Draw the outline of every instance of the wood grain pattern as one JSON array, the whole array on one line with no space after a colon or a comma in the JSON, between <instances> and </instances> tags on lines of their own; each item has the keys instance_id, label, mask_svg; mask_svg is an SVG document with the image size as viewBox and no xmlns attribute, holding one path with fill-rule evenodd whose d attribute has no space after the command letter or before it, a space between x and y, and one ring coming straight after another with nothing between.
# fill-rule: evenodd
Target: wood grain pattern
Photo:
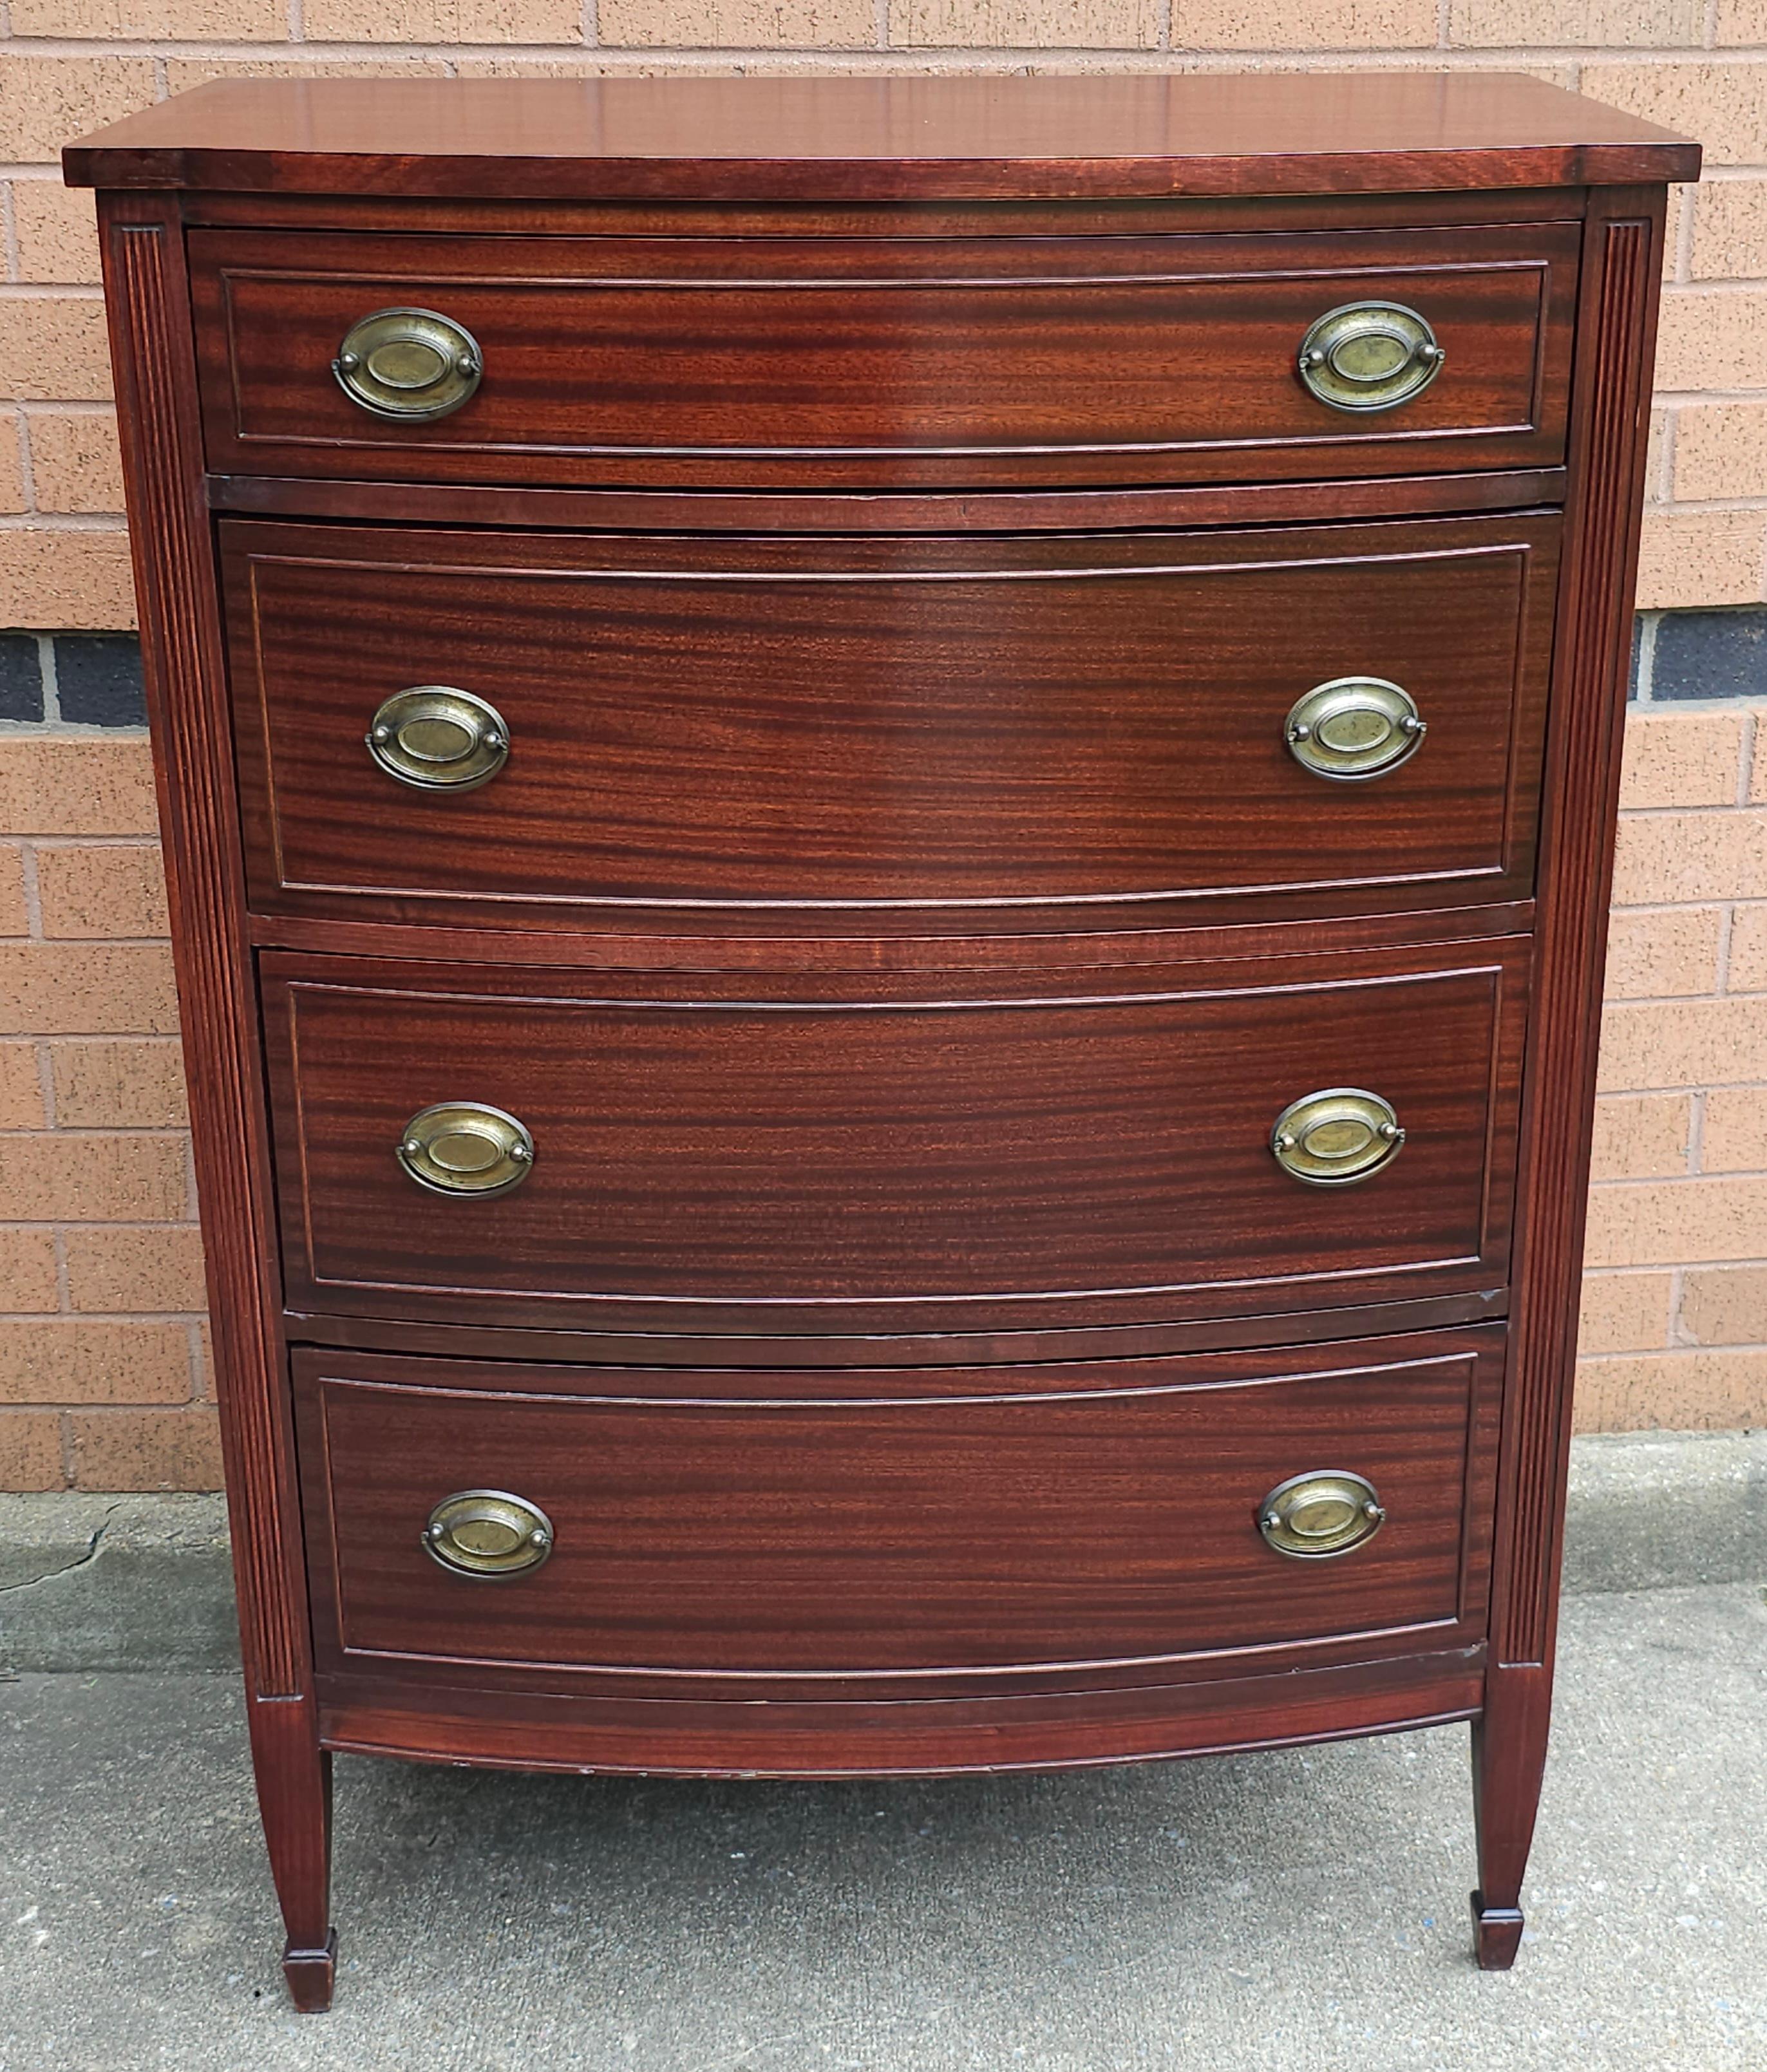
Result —
<instances>
[{"instance_id":1,"label":"wood grain pattern","mask_svg":"<svg viewBox=\"0 0 1767 2072\"><path fill-rule=\"evenodd\" d=\"M216 1327L254 1760L298 2006L329 2001L330 1749L549 1768L840 1776L1116 1762L1473 1720L1480 1963L1511 1962L1545 1752L1598 995L1664 193L1697 148L1535 82L1454 75L1062 79L224 82L72 151L71 176L109 183L101 214ZM512 709L517 748L497 783L436 814L372 783L361 732L388 690L451 676ZM328 363L355 316L413 301L450 308L482 335L488 372L467 408L428 427L384 426L343 398ZM1307 397L1293 370L1300 331L1332 302L1384 294L1423 309L1448 346L1446 371L1409 406L1352 422ZM1292 765L1270 724L1312 680L1361 670L1428 684L1425 751L1387 780L1333 794ZM515 1110L539 1145L527 1183L489 1202L420 1194L392 1156L413 1112L462 1098ZM495 1478L538 1495L561 1529L545 1568L495 1589L445 1577L415 1536L437 1495ZM1332 1083L1385 1092L1410 1133L1394 1166L1350 1191L1304 1190L1267 1149L1281 1105ZM1369 1471L1390 1522L1346 1561L1297 1568L1264 1547L1251 1507L1309 1465ZM235 697L224 687L216 553L228 546Z\"/></svg>"},{"instance_id":2,"label":"wood grain pattern","mask_svg":"<svg viewBox=\"0 0 1767 2072\"><path fill-rule=\"evenodd\" d=\"M895 907L900 925L1024 929L1096 919L1041 910L1124 902L1201 919L1260 893L1260 913L1492 901L1529 894L1555 586L1557 519L1545 517L1096 540L886 542L523 538L226 522L221 532L250 893L258 911L485 925L668 927L678 915L757 929L861 928ZM420 684L453 684L491 701L511 731L511 760L492 783L458 797L415 789L384 775L363 748L363 731L384 697ZM1415 697L1431 728L1422 751L1375 780L1337 784L1303 769L1284 736L1289 707L1313 684L1358 672L1398 680Z\"/></svg>"},{"instance_id":3,"label":"wood grain pattern","mask_svg":"<svg viewBox=\"0 0 1767 2072\"><path fill-rule=\"evenodd\" d=\"M750 1331L718 1334L662 1330L597 1330L476 1326L290 1311L285 1322L291 1342L479 1359L644 1364L658 1395L688 1391L692 1372L716 1369L727 1395L755 1394L763 1374L772 1392L814 1394L830 1364L858 1359L869 1368L890 1369L901 1392L936 1396L954 1392L950 1372L974 1365L1015 1364L1034 1388L1037 1375L1072 1359L1153 1357L1251 1348L1272 1349L1500 1321L1508 1314L1508 1286L1502 1285L1464 1294L1144 1325L931 1332L869 1331L860 1342L808 1329L778 1336Z\"/></svg>"},{"instance_id":4,"label":"wood grain pattern","mask_svg":"<svg viewBox=\"0 0 1767 2072\"><path fill-rule=\"evenodd\" d=\"M205 231L190 233L209 467L218 471L688 488L974 487L1296 479L1548 466L1560 459L1579 230L1569 224L1429 230L1128 240L512 240ZM344 395L330 365L349 326L377 308L437 309L467 327L483 351L484 380L465 405L433 423L388 422ZM1368 297L1401 301L1432 323L1449 357L1424 393L1391 412L1342 412L1312 397L1295 372L1300 341L1316 317Z\"/></svg>"},{"instance_id":5,"label":"wood grain pattern","mask_svg":"<svg viewBox=\"0 0 1767 2072\"><path fill-rule=\"evenodd\" d=\"M429 968L264 958L265 1003L290 1301L301 1308L444 1321L546 1324L574 1317L601 1329L901 1331L1161 1321L1469 1290L1503 1278L1513 1165L1514 1071L1525 1012L1522 945L1412 953L1141 974L1135 992L1050 997L1022 973L1019 996L873 1002L636 989L610 999L606 976ZM483 1100L522 1118L536 1147L531 1175L514 1193L475 1201L428 1194L403 1175L393 1155L409 1117L434 1101ZM1268 1136L1280 1109L1315 1089L1375 1082L1411 1133L1391 1167L1351 1189L1308 1188L1276 1166Z\"/></svg>"},{"instance_id":6,"label":"wood grain pattern","mask_svg":"<svg viewBox=\"0 0 1767 2072\"><path fill-rule=\"evenodd\" d=\"M264 1297L274 1283L266 1214L262 1100L256 1065L255 1001L243 935L240 856L232 808L223 668L216 639L208 528L195 491L191 396L179 383L183 277L175 222L150 204L113 207L105 224L113 354L126 388L126 452L136 582L142 609L144 668L158 767L201 1196L214 1230L206 1248L224 1421L236 1470L240 1602L255 1687L264 1697L290 1696L302 1688L301 1610L286 1585L288 1479L273 1307Z\"/></svg>"},{"instance_id":7,"label":"wood grain pattern","mask_svg":"<svg viewBox=\"0 0 1767 2072\"><path fill-rule=\"evenodd\" d=\"M1568 523L1576 542L1563 597L1550 826L1537 923L1542 977L1530 1040L1528 1250L1517 1281L1523 1349L1510 1457L1515 1540L1498 1642L1501 1661L1543 1662L1550 1649L1576 1321L1599 1026L1600 977L1605 957L1629 632L1656 308L1654 267L1662 238L1659 212L1646 196L1616 196L1621 215L1592 219L1580 438L1584 446Z\"/></svg>"},{"instance_id":8,"label":"wood grain pattern","mask_svg":"<svg viewBox=\"0 0 1767 2072\"><path fill-rule=\"evenodd\" d=\"M1600 1016L1627 669L1662 240L1663 197L1655 191L1620 191L1605 196L1589 220L1580 327L1573 467L1540 883L1539 989L1530 1032L1515 1346L1499 1491L1499 1557L1484 1723L1474 1740L1481 1875L1473 1901L1481 1965L1503 1969L1514 1961L1521 1930L1519 1897L1546 1758Z\"/></svg>"},{"instance_id":9,"label":"wood grain pattern","mask_svg":"<svg viewBox=\"0 0 1767 2072\"><path fill-rule=\"evenodd\" d=\"M105 198L100 214L113 360L117 378L146 696L154 745L195 1151L249 1723L266 1836L287 1930L290 1984L303 2005L329 2002L329 1760L318 1749L312 1692L303 1553L294 1490L293 1446L277 1318L280 1300L253 972L243 926L245 902L211 541L203 502L183 249L175 209L161 199Z\"/></svg>"},{"instance_id":10,"label":"wood grain pattern","mask_svg":"<svg viewBox=\"0 0 1767 2072\"><path fill-rule=\"evenodd\" d=\"M1424 220L1433 225L1580 220L1589 189L1550 187L1505 189L1499 203L1480 190L1432 194L1344 191L1234 196L1097 195L992 199L984 209L960 200L920 200L911 206L861 199L771 200L754 195L735 199L523 198L479 193L432 196L188 190L180 197L189 227L465 232L503 236L856 236L902 238L1049 236L1107 236L1166 232L1414 228Z\"/></svg>"},{"instance_id":11,"label":"wood grain pattern","mask_svg":"<svg viewBox=\"0 0 1767 2072\"><path fill-rule=\"evenodd\" d=\"M216 512L268 517L353 519L438 527L512 527L532 532L560 531L714 533L951 534L1284 524L1522 509L1563 503L1566 478L1562 467L1292 483L1182 485L1161 487L905 494L634 491L368 480L355 482L266 475L211 474L208 500Z\"/></svg>"},{"instance_id":12,"label":"wood grain pattern","mask_svg":"<svg viewBox=\"0 0 1767 2072\"><path fill-rule=\"evenodd\" d=\"M299 1352L295 1367L321 1660L327 1668L421 1676L433 1665L535 1671L540 1681L680 1697L784 1694L806 1678L830 1695L948 1697L956 1689L1144 1682L1194 1656L1338 1645L1363 1635L1392 1652L1481 1639L1485 1540L1466 1500L1487 1470L1502 1362L1500 1329L1374 1346L1064 1367L1023 1392L1017 1369L972 1369L943 1399L900 1395L890 1373L824 1374L817 1397L725 1397L706 1375L698 1395L654 1396L643 1371L492 1368L487 1391L482 1364ZM453 1490L478 1485L518 1491L553 1520L555 1548L542 1568L492 1582L445 1572L419 1544L429 1508ZM1255 1524L1262 1498L1289 1475L1337 1466L1370 1478L1389 1514L1374 1540L1338 1558L1298 1561L1272 1551Z\"/></svg>"},{"instance_id":13,"label":"wood grain pattern","mask_svg":"<svg viewBox=\"0 0 1767 2072\"><path fill-rule=\"evenodd\" d=\"M474 928L468 935L446 926L248 914L247 932L257 945L316 953L446 961L458 948L469 948L474 961L620 972L803 972L812 984L836 983L840 974L872 974L886 987L908 983L906 974L1035 969L1048 973L1313 953L1339 948L1409 948L1530 932L1533 901L1371 912L1381 888L1364 888L1313 919L1258 920L1259 895L1236 896L1229 923L1136 927L1137 908L1094 905L1060 918L1082 926L978 933L961 918L943 927L937 911L872 910L861 930L799 931L783 939L778 932L734 931L716 915L681 908L669 915L667 930Z\"/></svg>"},{"instance_id":14,"label":"wood grain pattern","mask_svg":"<svg viewBox=\"0 0 1767 2072\"><path fill-rule=\"evenodd\" d=\"M936 1775L1141 1761L1336 1739L1442 1724L1472 1716L1479 1704L1483 1650L1475 1646L1261 1675L1229 1675L1206 1683L905 1704L901 1702L606 1700L338 1676L324 1679L321 1733L331 1749L519 1769L684 1775L794 1778Z\"/></svg>"},{"instance_id":15,"label":"wood grain pattern","mask_svg":"<svg viewBox=\"0 0 1767 2072\"><path fill-rule=\"evenodd\" d=\"M69 180L103 184L339 194L912 201L1042 196L1399 193L1695 177L1698 150L1658 127L1522 76L1463 72L1333 74L1327 92L1317 76L1268 73L1140 76L525 80L397 78L216 82L101 131L64 154Z\"/></svg>"}]
</instances>

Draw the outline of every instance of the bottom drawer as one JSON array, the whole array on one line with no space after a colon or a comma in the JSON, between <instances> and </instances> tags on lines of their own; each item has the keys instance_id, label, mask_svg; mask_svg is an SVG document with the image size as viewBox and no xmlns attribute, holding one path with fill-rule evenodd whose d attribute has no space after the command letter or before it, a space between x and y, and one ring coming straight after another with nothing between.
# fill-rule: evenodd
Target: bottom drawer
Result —
<instances>
[{"instance_id":1,"label":"bottom drawer","mask_svg":"<svg viewBox=\"0 0 1767 2072\"><path fill-rule=\"evenodd\" d=\"M1380 1640L1383 1650L1472 1643L1482 1630L1502 1329L1490 1326L1301 1350L921 1372L688 1375L303 1350L294 1355L297 1410L321 1670L521 1680L683 1696L730 1683L877 1696L878 1679L997 1688L1024 1677L1072 1688L1196 1657ZM1369 1535L1341 1553L1278 1550L1329 1545L1333 1527ZM1340 1486L1281 1490L1308 1477L1342 1478Z\"/></svg>"}]
</instances>

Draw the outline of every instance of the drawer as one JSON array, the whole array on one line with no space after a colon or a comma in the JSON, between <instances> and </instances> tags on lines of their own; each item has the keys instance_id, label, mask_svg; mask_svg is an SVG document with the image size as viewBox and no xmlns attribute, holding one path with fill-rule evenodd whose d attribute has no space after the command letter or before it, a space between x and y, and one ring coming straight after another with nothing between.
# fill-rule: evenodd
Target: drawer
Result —
<instances>
[{"instance_id":1,"label":"drawer","mask_svg":"<svg viewBox=\"0 0 1767 2072\"><path fill-rule=\"evenodd\" d=\"M849 931L857 923L980 929L1187 919L1481 903L1530 896L1560 520L1542 515L1129 537L920 541L700 540L480 534L228 521L220 531L251 899L261 911L399 920ZM1319 699L1350 701L1334 723L1383 746L1336 753L1288 737ZM456 762L405 752L437 730Z\"/></svg>"},{"instance_id":2,"label":"drawer","mask_svg":"<svg viewBox=\"0 0 1767 2072\"><path fill-rule=\"evenodd\" d=\"M1004 1679L1114 1677L1231 1649L1239 1675L1260 1652L1386 1637L1387 1650L1476 1641L1482 1612L1502 1332L1490 1328L1321 1349L947 1372L942 1398L892 1398L889 1375L826 1374L819 1400L766 1400L764 1374L739 1398L710 1375L692 1396L655 1397L643 1373L299 1350L294 1355L297 1420L321 1668L412 1674L451 1664L544 1667L690 1690L693 1682L881 1679ZM1331 1547L1336 1527L1352 1540L1334 1555L1281 1552L1274 1544ZM1370 1537L1357 1507L1373 1502L1385 1516Z\"/></svg>"},{"instance_id":3,"label":"drawer","mask_svg":"<svg viewBox=\"0 0 1767 2072\"><path fill-rule=\"evenodd\" d=\"M208 463L219 472L406 480L713 488L1146 484L1413 474L1554 464L1562 457L1580 226L1571 222L1409 230L1085 239L581 239L197 230L189 235ZM1297 361L1317 319L1356 304L1395 306L1425 325L1444 356L1427 386L1387 407L1382 384L1338 386L1369 407L1342 408L1304 386ZM446 320L446 331L396 317L352 340L366 403L347 394L332 368L361 319L412 309ZM1336 361L1376 365L1383 343L1329 339ZM1395 386L1415 381L1424 361L1401 358Z\"/></svg>"},{"instance_id":4,"label":"drawer","mask_svg":"<svg viewBox=\"0 0 1767 2072\"><path fill-rule=\"evenodd\" d=\"M836 997L789 975L636 981L617 974L265 956L262 966L288 1301L296 1312L641 1331L881 1333L1163 1322L1494 1290L1506 1279L1527 944L1516 941L1135 970L1132 975L1049 980L1033 972L950 980L943 997L894 997L914 980L879 981L871 997ZM1379 1097L1405 1136L1395 1156L1354 1184L1313 1185L1278 1164L1272 1131L1292 1103L1346 1087ZM1332 1155L1375 1157L1383 1108L1340 1117L1320 1142ZM1316 1107L1292 1122L1309 1144L1328 1119Z\"/></svg>"}]
</instances>

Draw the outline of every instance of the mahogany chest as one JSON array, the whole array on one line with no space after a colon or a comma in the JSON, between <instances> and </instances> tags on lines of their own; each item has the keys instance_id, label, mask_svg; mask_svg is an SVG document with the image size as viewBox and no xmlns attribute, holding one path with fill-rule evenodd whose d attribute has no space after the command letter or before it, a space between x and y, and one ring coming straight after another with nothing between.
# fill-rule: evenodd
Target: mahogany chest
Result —
<instances>
[{"instance_id":1,"label":"mahogany chest","mask_svg":"<svg viewBox=\"0 0 1767 2072\"><path fill-rule=\"evenodd\" d=\"M254 1758L297 2004L328 2004L331 1752L568 1770L811 1777L1115 1762L1470 1721L1478 1821L1477 1959L1509 1964L1544 1754L1598 1001L1664 197L1695 147L1526 78L1305 76L224 83L179 97L68 153L99 203L208 1260Z\"/></svg>"}]
</instances>

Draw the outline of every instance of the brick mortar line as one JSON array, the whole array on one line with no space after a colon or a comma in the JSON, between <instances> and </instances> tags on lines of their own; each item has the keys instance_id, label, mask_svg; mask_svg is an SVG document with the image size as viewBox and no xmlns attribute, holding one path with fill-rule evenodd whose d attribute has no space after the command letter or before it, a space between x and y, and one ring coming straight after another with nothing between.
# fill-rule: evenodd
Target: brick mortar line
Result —
<instances>
[{"instance_id":1,"label":"brick mortar line","mask_svg":"<svg viewBox=\"0 0 1767 2072\"><path fill-rule=\"evenodd\" d=\"M176 1325L182 1326L205 1321L207 1310L183 1309L166 1311L84 1311L71 1309L60 1311L0 1311L0 1324L20 1323L37 1325L113 1324Z\"/></svg>"},{"instance_id":2,"label":"brick mortar line","mask_svg":"<svg viewBox=\"0 0 1767 2072\"><path fill-rule=\"evenodd\" d=\"M1759 1080L1739 1081L1716 1079L1700 1082L1682 1082L1670 1085L1630 1086L1604 1089L1599 1098L1658 1094L1667 1095L1698 1095L1710 1092L1761 1091L1764 1083ZM1695 1173L1684 1176L1689 1178L1740 1177ZM1621 1181L1606 1181L1591 1184L1604 1186L1641 1184ZM1683 998L1656 1004L1679 1007L1687 1005Z\"/></svg>"},{"instance_id":3,"label":"brick mortar line","mask_svg":"<svg viewBox=\"0 0 1767 2072\"><path fill-rule=\"evenodd\" d=\"M18 1216L0 1223L0 1235L9 1231L25 1231L28 1233L56 1233L60 1231L190 1231L195 1227L188 1219L170 1219L166 1216L106 1216L103 1223L77 1223L66 1216Z\"/></svg>"},{"instance_id":4,"label":"brick mortar line","mask_svg":"<svg viewBox=\"0 0 1767 2072\"><path fill-rule=\"evenodd\" d=\"M1730 405L1760 401L1764 388L1708 387L1697 389L1657 388L1653 394L1653 403L1658 408L1679 410L1693 407L1714 405ZM1762 286L1767 288L1767 277L1764 277Z\"/></svg>"},{"instance_id":5,"label":"brick mortar line","mask_svg":"<svg viewBox=\"0 0 1767 2072\"><path fill-rule=\"evenodd\" d=\"M23 896L26 911L27 939L42 939L42 916L40 892L35 846L28 841L19 845L20 865Z\"/></svg>"},{"instance_id":6,"label":"brick mortar line","mask_svg":"<svg viewBox=\"0 0 1767 2072\"><path fill-rule=\"evenodd\" d=\"M1621 822L1640 823L1671 818L1734 817L1751 813L1767 813L1767 801L1743 801L1660 807L1631 807L1622 809ZM1720 904L1727 898L1742 898L1744 903L1750 903L1746 895L1717 894L1704 903ZM1758 895L1755 904L1766 895Z\"/></svg>"},{"instance_id":7,"label":"brick mortar line","mask_svg":"<svg viewBox=\"0 0 1767 2072\"><path fill-rule=\"evenodd\" d=\"M95 722L79 722L64 720L58 717L37 721L0 720L0 745L8 741L64 740L89 744L96 741L144 743L150 738L148 728L139 723L113 726ZM93 637L131 637L131 629L96 628L89 630Z\"/></svg>"},{"instance_id":8,"label":"brick mortar line","mask_svg":"<svg viewBox=\"0 0 1767 2072\"><path fill-rule=\"evenodd\" d=\"M0 515L0 532L16 534L43 533L86 533L96 536L126 537L126 519L123 513L63 513L38 511L27 513ZM78 634L88 629L57 629ZM92 629L125 632L132 629Z\"/></svg>"},{"instance_id":9,"label":"brick mortar line","mask_svg":"<svg viewBox=\"0 0 1767 2072\"><path fill-rule=\"evenodd\" d=\"M26 832L16 836L0 835L0 841L18 841L21 845L38 849L72 850L137 849L157 849L162 846L159 837L147 832L117 834L69 835L58 834L47 835ZM161 937L127 939L168 939Z\"/></svg>"},{"instance_id":10,"label":"brick mortar line","mask_svg":"<svg viewBox=\"0 0 1767 2072\"><path fill-rule=\"evenodd\" d=\"M10 406L30 417L47 414L109 419L115 415L116 405L113 401L92 398L43 398L26 397L14 399Z\"/></svg>"},{"instance_id":11,"label":"brick mortar line","mask_svg":"<svg viewBox=\"0 0 1767 2072\"><path fill-rule=\"evenodd\" d=\"M48 1042L39 1037L31 1039L44 1119L43 1133L51 1133L55 1127L55 1107L52 1053Z\"/></svg>"},{"instance_id":12,"label":"brick mortar line","mask_svg":"<svg viewBox=\"0 0 1767 2072\"><path fill-rule=\"evenodd\" d=\"M1691 1003L1703 1001L1746 1002L1767 999L1767 988L1744 992L1720 991L1716 987L1697 993L1633 996L1616 994L1605 997L1603 1005L1610 1008L1659 1007L1684 1009ZM1767 1075L1760 1081L1733 1083L1767 1084Z\"/></svg>"},{"instance_id":13,"label":"brick mortar line","mask_svg":"<svg viewBox=\"0 0 1767 2072\"><path fill-rule=\"evenodd\" d=\"M11 188L9 182L3 200L0 200L0 240L3 240L6 275L8 282L22 278L22 268Z\"/></svg>"},{"instance_id":14,"label":"brick mortar line","mask_svg":"<svg viewBox=\"0 0 1767 2072\"><path fill-rule=\"evenodd\" d=\"M1706 1176L1706 1136L1709 1090L1703 1088L1693 1095L1690 1101L1688 1131L1687 1142L1687 1176Z\"/></svg>"},{"instance_id":15,"label":"brick mortar line","mask_svg":"<svg viewBox=\"0 0 1767 2072\"><path fill-rule=\"evenodd\" d=\"M1070 68L1197 72L1296 70L1329 59L1342 69L1464 70L1565 67L1597 71L1648 68L1740 69L1767 59L1767 42L1711 46L1688 43L1346 43L1297 49L1291 43L1161 48L1157 43L976 45L972 43L833 43L761 46L627 43L334 39L295 39L286 30L264 38L228 38L4 35L0 41L27 56L59 57L217 57L262 60L269 53L292 51L301 57L448 60L582 57L623 66L652 66L671 61L783 69L830 60L877 71L909 60L910 69L1017 70L1029 64L1066 61Z\"/></svg>"},{"instance_id":16,"label":"brick mortar line","mask_svg":"<svg viewBox=\"0 0 1767 2072\"><path fill-rule=\"evenodd\" d=\"M1584 1270L1584 1279L1611 1279L1675 1273L1751 1270L1767 1268L1767 1258L1754 1257L1709 1262L1695 1261L1679 1263L1672 1267L1662 1264L1609 1267L1590 1267Z\"/></svg>"},{"instance_id":17,"label":"brick mortar line","mask_svg":"<svg viewBox=\"0 0 1767 2072\"><path fill-rule=\"evenodd\" d=\"M1755 1168L1709 1170L1700 1168L1677 1174L1592 1180L1590 1192L1671 1186L1682 1186L1704 1182L1767 1181L1767 1170ZM1726 1254L1727 1262L1733 1256Z\"/></svg>"},{"instance_id":18,"label":"brick mortar line","mask_svg":"<svg viewBox=\"0 0 1767 2072\"><path fill-rule=\"evenodd\" d=\"M1686 1359L1744 1354L1752 1355L1767 1353L1767 1342L1753 1340L1740 1342L1677 1342L1625 1351L1579 1353L1579 1364L1591 1364L1625 1359L1666 1358Z\"/></svg>"},{"instance_id":19,"label":"brick mortar line","mask_svg":"<svg viewBox=\"0 0 1767 2072\"><path fill-rule=\"evenodd\" d=\"M1735 911L1733 906L1725 906L1720 909L1718 942L1716 948L1715 997L1749 997L1746 990L1740 993L1733 993L1730 984L1732 954L1735 932Z\"/></svg>"},{"instance_id":20,"label":"brick mortar line","mask_svg":"<svg viewBox=\"0 0 1767 2072\"><path fill-rule=\"evenodd\" d=\"M190 1133L187 1124L61 1125L35 1129L0 1129L0 1149L12 1141L35 1139L158 1137L170 1141L187 1139ZM46 1035L42 1032L22 1032L9 1040L31 1040L49 1045L59 1040L90 1040L85 1038L68 1038L55 1032ZM55 1219L34 1219L51 1223ZM136 1040L125 1037L117 1040Z\"/></svg>"}]
</instances>

